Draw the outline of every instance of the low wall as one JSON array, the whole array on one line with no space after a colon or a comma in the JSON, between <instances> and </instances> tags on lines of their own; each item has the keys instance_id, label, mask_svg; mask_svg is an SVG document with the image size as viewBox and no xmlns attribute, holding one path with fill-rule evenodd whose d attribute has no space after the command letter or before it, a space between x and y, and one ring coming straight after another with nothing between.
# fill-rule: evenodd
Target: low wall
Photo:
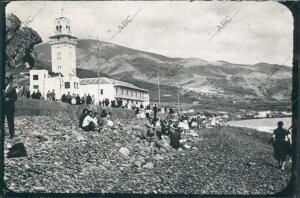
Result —
<instances>
[{"instance_id":1,"label":"low wall","mask_svg":"<svg viewBox=\"0 0 300 198\"><path fill-rule=\"evenodd\" d=\"M104 108L108 114L108 112L112 112L113 118L116 119L129 119L134 117L134 110L131 110L119 108L102 107L94 105L71 105L67 103L63 103L58 101L51 101L39 100L23 98L18 98L15 104L16 106L15 116L62 116L76 118L81 114L83 109L86 108L90 110L97 111L99 114Z\"/></svg>"}]
</instances>

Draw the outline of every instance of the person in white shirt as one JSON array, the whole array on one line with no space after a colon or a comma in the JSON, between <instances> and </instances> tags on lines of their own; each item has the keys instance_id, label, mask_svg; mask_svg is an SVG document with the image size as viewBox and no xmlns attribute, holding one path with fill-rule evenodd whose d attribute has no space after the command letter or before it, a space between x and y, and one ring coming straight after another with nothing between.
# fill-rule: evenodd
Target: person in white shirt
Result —
<instances>
[{"instance_id":1,"label":"person in white shirt","mask_svg":"<svg viewBox=\"0 0 300 198\"><path fill-rule=\"evenodd\" d=\"M89 114L84 118L82 126L82 129L86 131L95 131L96 126L98 126L97 119L95 119L94 114L92 111L89 111Z\"/></svg>"}]
</instances>

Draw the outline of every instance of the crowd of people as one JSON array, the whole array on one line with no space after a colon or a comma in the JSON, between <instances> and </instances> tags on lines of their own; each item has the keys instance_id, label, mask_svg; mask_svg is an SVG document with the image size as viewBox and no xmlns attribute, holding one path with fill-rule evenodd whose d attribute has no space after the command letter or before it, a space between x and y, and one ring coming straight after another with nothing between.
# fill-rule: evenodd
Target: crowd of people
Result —
<instances>
[{"instance_id":1,"label":"crowd of people","mask_svg":"<svg viewBox=\"0 0 300 198\"><path fill-rule=\"evenodd\" d=\"M167 107L161 108L155 104L152 108L148 104L145 108L142 103L139 105L127 103L123 105L121 100L113 101L109 101L106 99L99 102L99 106L109 106L110 103L112 107L119 107L133 109L137 118L146 120L145 129L139 135L140 139L145 139L159 147L163 147L168 143L172 147L176 149L181 147L185 148L189 148L182 136L184 134L190 133L190 135L197 136L193 129L209 128L222 126L228 117L223 117L212 114L206 113L202 115L199 113L193 116L188 116L184 114L180 115L177 111L177 114L172 107L168 108ZM277 161L280 169L284 170L286 162L291 160L292 153L291 140L291 135L290 131L291 127L287 130L283 128L283 122L280 121L277 128L273 131L272 143L274 150L274 157ZM100 131L104 125L113 126L112 115L111 111L107 114L103 109L100 115L96 112L86 109L84 109L79 120L79 126L85 131ZM88 94L81 97L79 95L71 94L68 91L68 94L63 94L60 101L75 105L84 104L95 104L95 97ZM18 96L20 96L35 99L45 99L39 90L30 94L29 88L25 86L18 89L19 88L14 87ZM55 91L50 89L46 95L46 100L54 101L56 100ZM11 137L13 137L14 132L12 119L8 119ZM162 113L162 112L168 116L165 118L159 118L158 113ZM8 118L13 117L8 114Z\"/></svg>"}]
</instances>

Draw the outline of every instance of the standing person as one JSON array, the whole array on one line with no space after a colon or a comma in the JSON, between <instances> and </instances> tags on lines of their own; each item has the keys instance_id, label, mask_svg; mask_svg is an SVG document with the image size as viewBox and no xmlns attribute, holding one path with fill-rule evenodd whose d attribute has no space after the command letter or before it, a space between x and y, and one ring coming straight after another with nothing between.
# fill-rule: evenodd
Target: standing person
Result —
<instances>
[{"instance_id":1,"label":"standing person","mask_svg":"<svg viewBox=\"0 0 300 198\"><path fill-rule=\"evenodd\" d=\"M54 88L51 93L51 100L54 101L56 100L55 92Z\"/></svg>"},{"instance_id":2,"label":"standing person","mask_svg":"<svg viewBox=\"0 0 300 198\"><path fill-rule=\"evenodd\" d=\"M41 99L42 97L42 95L40 91L38 90L36 94L36 99Z\"/></svg>"},{"instance_id":3,"label":"standing person","mask_svg":"<svg viewBox=\"0 0 300 198\"><path fill-rule=\"evenodd\" d=\"M80 99L81 101L79 94L77 94L76 99L76 105L80 105Z\"/></svg>"},{"instance_id":4,"label":"standing person","mask_svg":"<svg viewBox=\"0 0 300 198\"><path fill-rule=\"evenodd\" d=\"M51 93L49 89L46 95L47 100L51 100Z\"/></svg>"},{"instance_id":5,"label":"standing person","mask_svg":"<svg viewBox=\"0 0 300 198\"><path fill-rule=\"evenodd\" d=\"M86 104L86 94L84 94L84 96L82 98L82 103L83 105Z\"/></svg>"},{"instance_id":6,"label":"standing person","mask_svg":"<svg viewBox=\"0 0 300 198\"><path fill-rule=\"evenodd\" d=\"M153 108L154 116L154 120L156 120L158 108L157 109L156 103Z\"/></svg>"},{"instance_id":7,"label":"standing person","mask_svg":"<svg viewBox=\"0 0 300 198\"><path fill-rule=\"evenodd\" d=\"M170 107L169 112L170 115L175 113L174 112L174 111L172 107Z\"/></svg>"},{"instance_id":8,"label":"standing person","mask_svg":"<svg viewBox=\"0 0 300 198\"><path fill-rule=\"evenodd\" d=\"M76 104L76 95L74 94L72 94L71 100L71 104L74 105Z\"/></svg>"},{"instance_id":9,"label":"standing person","mask_svg":"<svg viewBox=\"0 0 300 198\"><path fill-rule=\"evenodd\" d=\"M72 96L71 97L70 93L69 91L66 97L66 102L70 104L71 104Z\"/></svg>"},{"instance_id":10,"label":"standing person","mask_svg":"<svg viewBox=\"0 0 300 198\"><path fill-rule=\"evenodd\" d=\"M89 105L92 103L92 98L89 93L88 96L86 98L86 104Z\"/></svg>"},{"instance_id":11,"label":"standing person","mask_svg":"<svg viewBox=\"0 0 300 198\"><path fill-rule=\"evenodd\" d=\"M96 96L92 95L91 105L92 103L94 106L95 102L95 97Z\"/></svg>"},{"instance_id":12,"label":"standing person","mask_svg":"<svg viewBox=\"0 0 300 198\"><path fill-rule=\"evenodd\" d=\"M34 90L31 95L31 99L36 99L36 94Z\"/></svg>"},{"instance_id":13,"label":"standing person","mask_svg":"<svg viewBox=\"0 0 300 198\"><path fill-rule=\"evenodd\" d=\"M61 97L61 102L67 102L67 99L65 94L64 93Z\"/></svg>"},{"instance_id":14,"label":"standing person","mask_svg":"<svg viewBox=\"0 0 300 198\"><path fill-rule=\"evenodd\" d=\"M274 149L274 156L278 163L280 169L280 166L283 171L285 167L285 163L289 154L289 144L288 137L289 133L288 130L284 129L283 126L283 122L281 121L279 121L277 125L278 125L278 128L273 131L273 137L274 141L273 145Z\"/></svg>"},{"instance_id":15,"label":"standing person","mask_svg":"<svg viewBox=\"0 0 300 198\"><path fill-rule=\"evenodd\" d=\"M17 99L17 94L15 89L12 84L12 76L5 78L5 85L6 87L4 91L3 101L4 105L3 104L4 115L6 116L9 130L9 138L11 139L13 138L15 134L14 123L14 118L15 104L14 104Z\"/></svg>"},{"instance_id":16,"label":"standing person","mask_svg":"<svg viewBox=\"0 0 300 198\"><path fill-rule=\"evenodd\" d=\"M25 94L26 98L30 98L30 92L29 87L26 87L25 90Z\"/></svg>"},{"instance_id":17,"label":"standing person","mask_svg":"<svg viewBox=\"0 0 300 198\"><path fill-rule=\"evenodd\" d=\"M197 128L200 129L201 125L201 117L199 111L197 114L196 120L197 124Z\"/></svg>"}]
</instances>

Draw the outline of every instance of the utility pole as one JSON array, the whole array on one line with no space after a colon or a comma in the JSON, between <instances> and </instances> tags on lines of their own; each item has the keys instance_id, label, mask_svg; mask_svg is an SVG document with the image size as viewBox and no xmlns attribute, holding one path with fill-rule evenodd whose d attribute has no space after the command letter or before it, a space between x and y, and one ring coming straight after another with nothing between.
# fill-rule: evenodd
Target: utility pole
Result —
<instances>
[{"instance_id":1,"label":"utility pole","mask_svg":"<svg viewBox=\"0 0 300 198\"><path fill-rule=\"evenodd\" d=\"M179 92L177 88L177 109L179 114L179 105L180 107L179 103L180 105L179 96Z\"/></svg>"},{"instance_id":2,"label":"utility pole","mask_svg":"<svg viewBox=\"0 0 300 198\"><path fill-rule=\"evenodd\" d=\"M97 38L97 56L96 54L97 58L98 72L97 71L98 75L98 100L99 102L100 94L100 78L99 80L100 75L100 71L99 56L99 49L98 42L99 44L98 35Z\"/></svg>"},{"instance_id":3,"label":"utility pole","mask_svg":"<svg viewBox=\"0 0 300 198\"><path fill-rule=\"evenodd\" d=\"M158 71L158 106L160 106L160 79L159 68Z\"/></svg>"}]
</instances>

